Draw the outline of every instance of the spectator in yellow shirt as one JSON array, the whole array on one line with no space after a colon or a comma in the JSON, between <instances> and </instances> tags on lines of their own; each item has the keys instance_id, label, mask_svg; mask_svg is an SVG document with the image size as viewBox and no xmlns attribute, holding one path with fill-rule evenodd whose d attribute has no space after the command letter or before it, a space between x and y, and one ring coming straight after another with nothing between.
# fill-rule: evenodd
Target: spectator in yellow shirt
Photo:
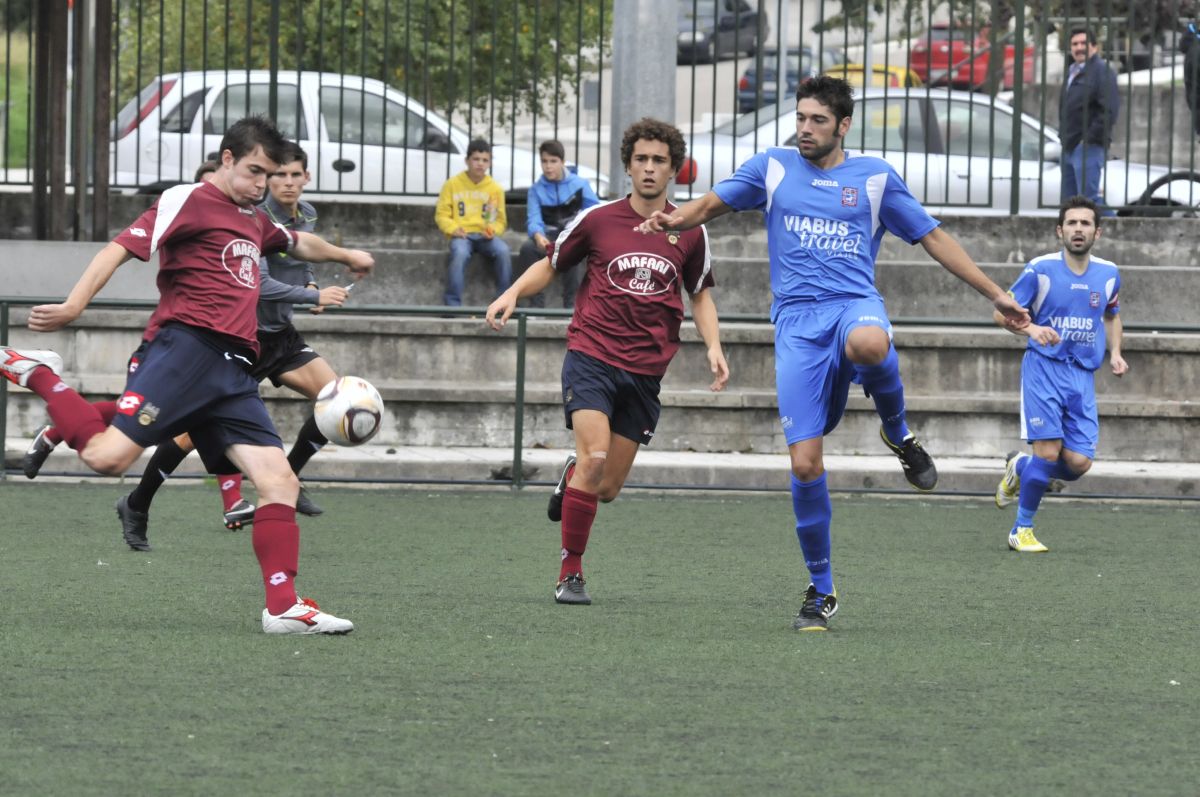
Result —
<instances>
[{"instance_id":1,"label":"spectator in yellow shirt","mask_svg":"<svg viewBox=\"0 0 1200 797\"><path fill-rule=\"evenodd\" d=\"M511 252L501 237L506 227L506 218L503 189L488 173L491 163L491 146L486 140L476 139L469 143L466 158L467 169L447 180L440 192L435 215L436 224L449 240L449 254L447 284L443 302L449 306L461 306L466 267L473 253L482 251L491 261L496 283L496 296L507 290L511 282Z\"/></svg>"}]
</instances>

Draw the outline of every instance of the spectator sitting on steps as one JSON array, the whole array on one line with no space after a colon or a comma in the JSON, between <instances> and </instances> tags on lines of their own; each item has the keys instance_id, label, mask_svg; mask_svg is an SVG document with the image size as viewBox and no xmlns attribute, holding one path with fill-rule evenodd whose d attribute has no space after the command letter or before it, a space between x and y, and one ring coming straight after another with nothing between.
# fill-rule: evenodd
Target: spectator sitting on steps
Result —
<instances>
[{"instance_id":1,"label":"spectator sitting on steps","mask_svg":"<svg viewBox=\"0 0 1200 797\"><path fill-rule=\"evenodd\" d=\"M482 252L490 259L495 277L497 295L507 290L511 282L511 255L501 236L506 227L506 218L503 189L488 173L491 163L491 146L486 140L476 139L469 143L466 158L467 169L448 179L441 189L435 215L436 224L449 240L449 259L444 303L448 306L461 306L465 271L473 253Z\"/></svg>"}]
</instances>

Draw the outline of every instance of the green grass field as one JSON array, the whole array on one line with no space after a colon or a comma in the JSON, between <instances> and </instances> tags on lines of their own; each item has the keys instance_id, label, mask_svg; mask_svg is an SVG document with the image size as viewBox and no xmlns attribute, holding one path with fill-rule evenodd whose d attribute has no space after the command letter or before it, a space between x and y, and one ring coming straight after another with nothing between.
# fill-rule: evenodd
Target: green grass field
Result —
<instances>
[{"instance_id":1,"label":"green grass field","mask_svg":"<svg viewBox=\"0 0 1200 797\"><path fill-rule=\"evenodd\" d=\"M261 584L247 533L220 529L216 489L183 484L164 489L152 517L153 554L135 554L122 545L112 504L125 488L110 484L34 485L1 483L0 563L6 611L0 634L0 794L820 795L1195 794L1200 782L1195 507L1049 503L1040 516L1039 536L1053 551L1040 557L1007 553L1004 540L1010 516L980 502L836 499L834 563L842 605L829 634L795 634L789 625L805 583L787 495L727 498L626 496L601 510L587 558L592 607L559 607L551 598L558 557L558 531L544 518L545 490L478 493L318 490L326 516L303 520L301 590L358 625L347 638L270 638L260 632Z\"/></svg>"}]
</instances>

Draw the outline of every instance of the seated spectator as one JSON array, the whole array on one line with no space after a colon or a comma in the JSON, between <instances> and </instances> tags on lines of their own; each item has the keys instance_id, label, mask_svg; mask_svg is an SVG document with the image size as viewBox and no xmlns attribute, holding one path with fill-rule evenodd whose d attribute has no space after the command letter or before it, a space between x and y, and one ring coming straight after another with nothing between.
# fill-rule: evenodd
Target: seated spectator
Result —
<instances>
[{"instance_id":1,"label":"seated spectator","mask_svg":"<svg viewBox=\"0 0 1200 797\"><path fill-rule=\"evenodd\" d=\"M564 147L558 140L547 140L539 146L542 175L528 191L526 225L529 238L521 247L518 258L520 274L546 255L548 246L581 210L598 204L599 200L588 181L566 169ZM562 275L563 307L572 309L584 268L573 267ZM528 298L528 306L540 308L545 306L545 293L538 293Z\"/></svg>"},{"instance_id":2,"label":"seated spectator","mask_svg":"<svg viewBox=\"0 0 1200 797\"><path fill-rule=\"evenodd\" d=\"M488 174L491 163L491 146L486 140L476 139L469 143L466 158L467 169L447 180L440 192L435 214L435 222L449 240L449 261L444 303L449 306L461 306L466 266L475 252L481 252L490 259L495 277L497 295L507 290L511 282L511 253L501 237L506 227L506 217L503 188Z\"/></svg>"}]
</instances>

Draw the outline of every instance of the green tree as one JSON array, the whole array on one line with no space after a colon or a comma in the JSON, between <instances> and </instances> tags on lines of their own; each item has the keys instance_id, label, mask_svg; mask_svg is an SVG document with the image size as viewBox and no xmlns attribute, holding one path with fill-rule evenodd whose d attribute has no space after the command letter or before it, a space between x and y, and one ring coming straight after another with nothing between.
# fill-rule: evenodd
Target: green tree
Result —
<instances>
[{"instance_id":1,"label":"green tree","mask_svg":"<svg viewBox=\"0 0 1200 797\"><path fill-rule=\"evenodd\" d=\"M575 96L582 79L597 70L602 53L607 58L613 0L280 0L279 68L336 72L379 78L435 109L490 109L501 121L518 112L544 112ZM180 70L269 68L270 64L271 0L239 0L114 0L114 84L119 103L131 97L156 74Z\"/></svg>"}]
</instances>

